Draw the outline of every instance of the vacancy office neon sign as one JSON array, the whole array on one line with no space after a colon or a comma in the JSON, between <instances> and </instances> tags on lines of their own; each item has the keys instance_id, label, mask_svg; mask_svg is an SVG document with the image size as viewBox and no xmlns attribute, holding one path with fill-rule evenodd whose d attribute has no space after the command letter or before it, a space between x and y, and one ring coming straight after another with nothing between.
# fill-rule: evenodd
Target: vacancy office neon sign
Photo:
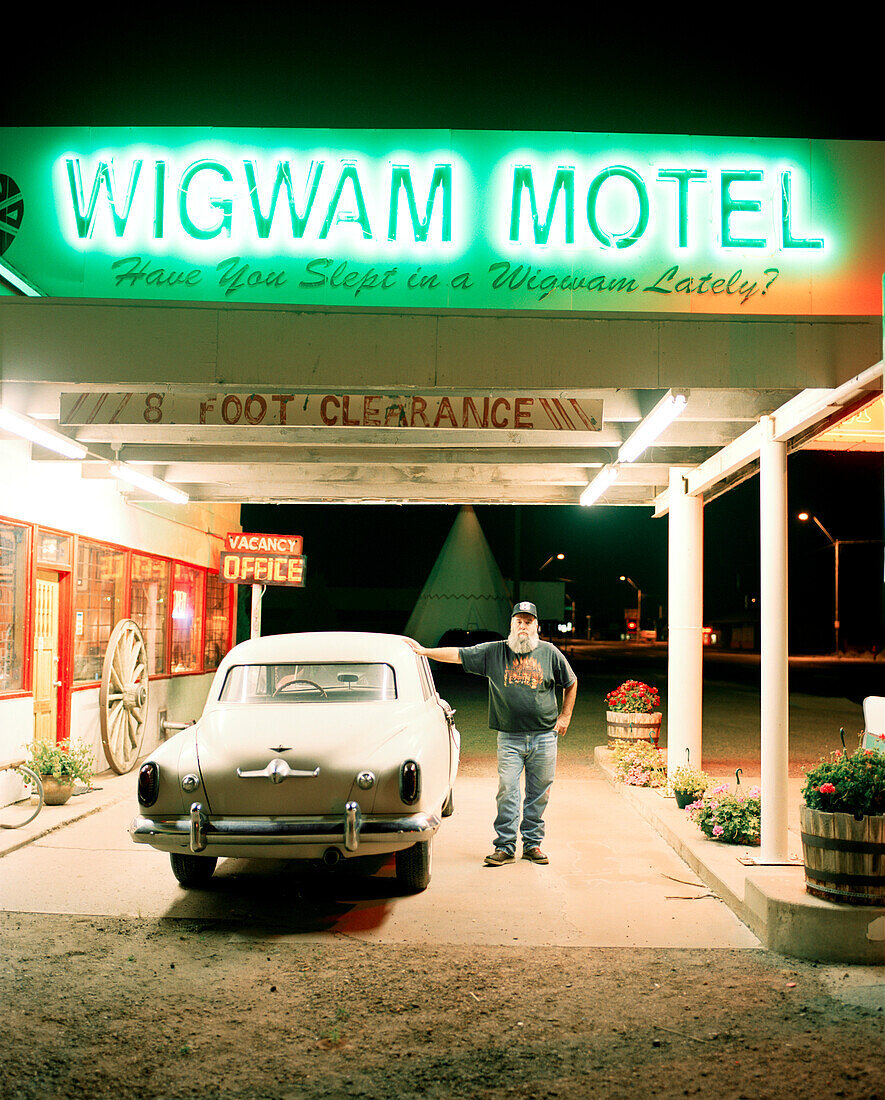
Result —
<instances>
[{"instance_id":1,"label":"vacancy office neon sign","mask_svg":"<svg viewBox=\"0 0 885 1100\"><path fill-rule=\"evenodd\" d=\"M228 533L225 539L225 546L220 557L220 578L227 583L280 585L300 587L305 586L305 573L306 559L303 554L303 541L301 536L294 536L240 533Z\"/></svg>"}]
</instances>

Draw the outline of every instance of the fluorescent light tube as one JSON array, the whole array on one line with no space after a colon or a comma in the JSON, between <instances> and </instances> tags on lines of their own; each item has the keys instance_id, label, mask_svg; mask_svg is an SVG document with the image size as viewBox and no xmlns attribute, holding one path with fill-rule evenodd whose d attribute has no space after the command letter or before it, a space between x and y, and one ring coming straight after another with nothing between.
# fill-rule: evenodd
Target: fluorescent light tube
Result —
<instances>
[{"instance_id":1,"label":"fluorescent light tube","mask_svg":"<svg viewBox=\"0 0 885 1100\"><path fill-rule=\"evenodd\" d=\"M189 499L188 494L167 484L161 480L142 473L123 463L116 463L111 466L111 475L123 480L147 492L173 503L187 503Z\"/></svg>"},{"instance_id":2,"label":"fluorescent light tube","mask_svg":"<svg viewBox=\"0 0 885 1100\"><path fill-rule=\"evenodd\" d=\"M580 506L590 507L598 499L619 476L619 468L611 465L603 468L582 493L579 499Z\"/></svg>"},{"instance_id":3,"label":"fluorescent light tube","mask_svg":"<svg viewBox=\"0 0 885 1100\"><path fill-rule=\"evenodd\" d=\"M2 262L0 265L0 278L6 281L23 295L33 297L41 297L46 296L36 286L28 281L22 274L18 272L7 262Z\"/></svg>"},{"instance_id":4,"label":"fluorescent light tube","mask_svg":"<svg viewBox=\"0 0 885 1100\"><path fill-rule=\"evenodd\" d=\"M664 431L684 410L687 400L686 395L682 393L674 394L671 390L639 424L618 450L618 462L623 463L634 462Z\"/></svg>"},{"instance_id":5,"label":"fluorescent light tube","mask_svg":"<svg viewBox=\"0 0 885 1100\"><path fill-rule=\"evenodd\" d=\"M42 427L28 417L0 407L0 428L10 433L15 434L69 459L81 459L87 456L87 448L59 433L47 428Z\"/></svg>"}]
</instances>

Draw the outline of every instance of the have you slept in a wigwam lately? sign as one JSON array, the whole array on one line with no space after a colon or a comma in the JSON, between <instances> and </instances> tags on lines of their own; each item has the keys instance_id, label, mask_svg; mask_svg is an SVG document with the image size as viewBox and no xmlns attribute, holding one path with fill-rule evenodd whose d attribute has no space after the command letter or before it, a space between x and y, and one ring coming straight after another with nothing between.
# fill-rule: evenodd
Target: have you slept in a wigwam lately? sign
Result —
<instances>
[{"instance_id":1,"label":"have you slept in a wigwam lately? sign","mask_svg":"<svg viewBox=\"0 0 885 1100\"><path fill-rule=\"evenodd\" d=\"M291 304L309 306L790 315L879 315L882 274L885 269L885 147L884 143L684 136L460 131L382 131L60 128L0 129L0 284L5 292L71 297Z\"/></svg>"}]
</instances>

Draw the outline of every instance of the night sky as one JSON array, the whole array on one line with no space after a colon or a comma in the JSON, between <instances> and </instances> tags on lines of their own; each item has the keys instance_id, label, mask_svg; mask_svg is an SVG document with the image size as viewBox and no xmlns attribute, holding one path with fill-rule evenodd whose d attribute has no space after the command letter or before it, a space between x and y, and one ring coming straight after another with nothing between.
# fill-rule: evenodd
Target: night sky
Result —
<instances>
[{"instance_id":1,"label":"night sky","mask_svg":"<svg viewBox=\"0 0 885 1100\"><path fill-rule=\"evenodd\" d=\"M57 12L48 21L43 10L21 5L4 12L4 76L0 118L3 125L106 125L187 124L223 126L441 127L865 138L885 138L881 91L881 36L853 18L734 7L664 7L659 14L529 8L461 9L440 5L417 11L417 6L279 5L206 7L154 4L121 21L88 9Z\"/></svg>"},{"instance_id":2,"label":"night sky","mask_svg":"<svg viewBox=\"0 0 885 1100\"><path fill-rule=\"evenodd\" d=\"M401 631L457 515L457 506L292 505L244 507L244 530L302 534L308 563L306 590L268 589L264 602L264 631L350 628ZM643 589L643 625L652 627L661 607L666 617L668 539L666 518L652 520L649 508L520 506L521 580L567 579L566 592L575 601L578 630L583 634L588 613L594 633L615 638L623 627L624 608L635 607L634 591L617 578L627 574ZM790 641L792 653L832 651L833 551L817 528L794 518L803 509L817 515L836 539L883 539L883 462L881 454L798 452L788 459L790 583ZM705 613L708 624L754 617L753 599L759 595L759 480L754 477L705 506ZM840 574L840 605L843 647L883 647L883 545L844 546ZM510 580L517 574L514 507L476 506L477 517L503 575ZM547 557L560 551L567 557L539 572ZM376 589L375 597L363 591L368 585Z\"/></svg>"},{"instance_id":3,"label":"night sky","mask_svg":"<svg viewBox=\"0 0 885 1100\"><path fill-rule=\"evenodd\" d=\"M880 37L847 18L844 26L762 9L664 9L680 15L620 18L537 8L478 14L441 6L417 16L412 8L275 6L184 10L154 4L117 32L95 14L5 13L4 89L0 107L1 125L148 125L331 127L431 127L648 132L885 139ZM302 592L271 591L265 601L265 630L355 625L400 630L455 518L456 507L282 507L244 509L244 528L303 534L310 586ZM623 572L640 584L650 616L666 598L667 526L644 509L529 507L521 508L521 563L515 562L513 507L493 506L475 509L504 576L537 579L537 567L554 552L567 554L561 570L583 627L587 613L602 633L618 628L632 591L616 579ZM804 509L816 513L836 538L881 539L883 531L883 456L801 453L789 458L790 515ZM758 592L758 478L753 478L705 507L705 604L708 617L741 615ZM798 652L831 647L833 553L816 528L790 523L791 648ZM856 645L884 644L882 547L857 547L843 550L842 632ZM368 586L387 590L375 599L355 592ZM343 588L354 592L347 611L340 611Z\"/></svg>"}]
</instances>

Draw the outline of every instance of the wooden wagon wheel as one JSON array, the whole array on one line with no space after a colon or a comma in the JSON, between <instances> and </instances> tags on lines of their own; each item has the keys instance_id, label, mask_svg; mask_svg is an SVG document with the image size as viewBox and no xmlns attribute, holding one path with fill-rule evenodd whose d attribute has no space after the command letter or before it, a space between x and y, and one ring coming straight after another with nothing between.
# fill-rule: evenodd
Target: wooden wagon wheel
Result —
<instances>
[{"instance_id":1,"label":"wooden wagon wheel","mask_svg":"<svg viewBox=\"0 0 885 1100\"><path fill-rule=\"evenodd\" d=\"M111 634L104 662L99 696L101 732L105 754L110 767L120 775L131 770L138 758L146 723L148 690L147 654L143 636L137 624L131 618L118 621Z\"/></svg>"}]
</instances>

